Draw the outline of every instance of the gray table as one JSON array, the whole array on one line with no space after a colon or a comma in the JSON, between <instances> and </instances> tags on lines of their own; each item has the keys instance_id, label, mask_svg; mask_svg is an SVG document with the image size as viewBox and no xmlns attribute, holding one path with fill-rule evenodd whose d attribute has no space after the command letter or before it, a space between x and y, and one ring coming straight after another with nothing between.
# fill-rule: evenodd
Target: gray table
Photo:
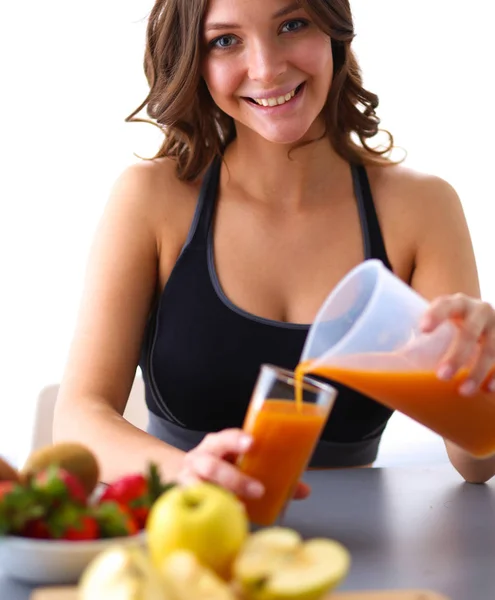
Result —
<instances>
[{"instance_id":1,"label":"gray table","mask_svg":"<svg viewBox=\"0 0 495 600\"><path fill-rule=\"evenodd\" d=\"M353 559L351 572L342 589L351 590L378 589L426 588L446 594L453 600L493 600L495 596L495 481L483 486L466 484L449 464L442 467L395 469L360 469L324 472L316 471L308 473L305 478L313 487L312 497L303 502L293 502L287 514L286 524L300 531L306 537L323 536L337 538L350 549ZM30 588L8 580L0 575L0 600L28 600Z\"/></svg>"}]
</instances>

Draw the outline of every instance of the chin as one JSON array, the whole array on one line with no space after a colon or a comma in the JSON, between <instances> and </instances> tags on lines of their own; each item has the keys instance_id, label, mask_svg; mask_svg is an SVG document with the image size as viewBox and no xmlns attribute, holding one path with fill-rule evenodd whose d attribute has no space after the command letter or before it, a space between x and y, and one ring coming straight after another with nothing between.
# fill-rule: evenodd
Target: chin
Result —
<instances>
[{"instance_id":1,"label":"chin","mask_svg":"<svg viewBox=\"0 0 495 600\"><path fill-rule=\"evenodd\" d=\"M293 129L264 131L257 131L258 135L268 141L276 144L287 145L295 144L302 141L307 138L311 127L309 126L305 128L298 127Z\"/></svg>"}]
</instances>

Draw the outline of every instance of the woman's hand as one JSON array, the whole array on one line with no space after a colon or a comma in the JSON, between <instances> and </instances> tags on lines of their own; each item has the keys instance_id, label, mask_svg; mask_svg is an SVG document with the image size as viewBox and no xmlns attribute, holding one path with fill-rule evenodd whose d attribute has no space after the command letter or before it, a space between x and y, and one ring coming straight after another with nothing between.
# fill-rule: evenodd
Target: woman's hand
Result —
<instances>
[{"instance_id":1,"label":"woman's hand","mask_svg":"<svg viewBox=\"0 0 495 600\"><path fill-rule=\"evenodd\" d=\"M186 485L200 481L209 481L223 487L244 498L260 498L264 492L264 487L260 482L245 475L234 464L237 458L248 450L252 443L252 438L240 429L227 429L219 432L206 435L202 442L184 456L182 468L179 473L177 479L178 483ZM299 483L293 498L302 499L309 495L310 489L307 485Z\"/></svg>"},{"instance_id":2,"label":"woman's hand","mask_svg":"<svg viewBox=\"0 0 495 600\"><path fill-rule=\"evenodd\" d=\"M458 331L451 347L440 363L437 372L438 377L443 380L450 380L461 368L468 368L468 377L460 386L459 391L462 395L469 396L477 392L482 387L495 393L495 310L490 304L463 294L455 294L440 297L433 301L424 316L421 324L423 332L431 332L443 322L449 319L454 320L458 326Z\"/></svg>"}]
</instances>

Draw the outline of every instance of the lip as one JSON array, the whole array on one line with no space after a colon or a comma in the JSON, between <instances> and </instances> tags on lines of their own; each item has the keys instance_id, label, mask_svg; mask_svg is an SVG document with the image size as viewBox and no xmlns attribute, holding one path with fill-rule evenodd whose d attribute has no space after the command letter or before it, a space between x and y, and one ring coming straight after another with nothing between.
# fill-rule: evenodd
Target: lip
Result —
<instances>
[{"instance_id":1,"label":"lip","mask_svg":"<svg viewBox=\"0 0 495 600\"><path fill-rule=\"evenodd\" d=\"M301 85L304 81L299 83L291 86L287 86L266 92L261 92L254 95L242 95L243 98L261 99L278 98L287 94L291 92Z\"/></svg>"}]
</instances>

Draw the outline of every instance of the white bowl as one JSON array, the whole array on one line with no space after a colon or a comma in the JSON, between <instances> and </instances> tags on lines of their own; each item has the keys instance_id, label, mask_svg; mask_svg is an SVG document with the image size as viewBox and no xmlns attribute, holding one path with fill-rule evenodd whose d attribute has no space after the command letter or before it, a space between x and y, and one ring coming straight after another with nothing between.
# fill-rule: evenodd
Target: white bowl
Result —
<instances>
[{"instance_id":1,"label":"white bowl","mask_svg":"<svg viewBox=\"0 0 495 600\"><path fill-rule=\"evenodd\" d=\"M11 536L0 537L0 563L2 570L7 576L30 583L39 584L72 584L77 583L84 570L94 557L111 546L115 545L144 547L146 540L146 535L143 531L138 534L131 536L91 541L75 541L41 540Z\"/></svg>"}]
</instances>

